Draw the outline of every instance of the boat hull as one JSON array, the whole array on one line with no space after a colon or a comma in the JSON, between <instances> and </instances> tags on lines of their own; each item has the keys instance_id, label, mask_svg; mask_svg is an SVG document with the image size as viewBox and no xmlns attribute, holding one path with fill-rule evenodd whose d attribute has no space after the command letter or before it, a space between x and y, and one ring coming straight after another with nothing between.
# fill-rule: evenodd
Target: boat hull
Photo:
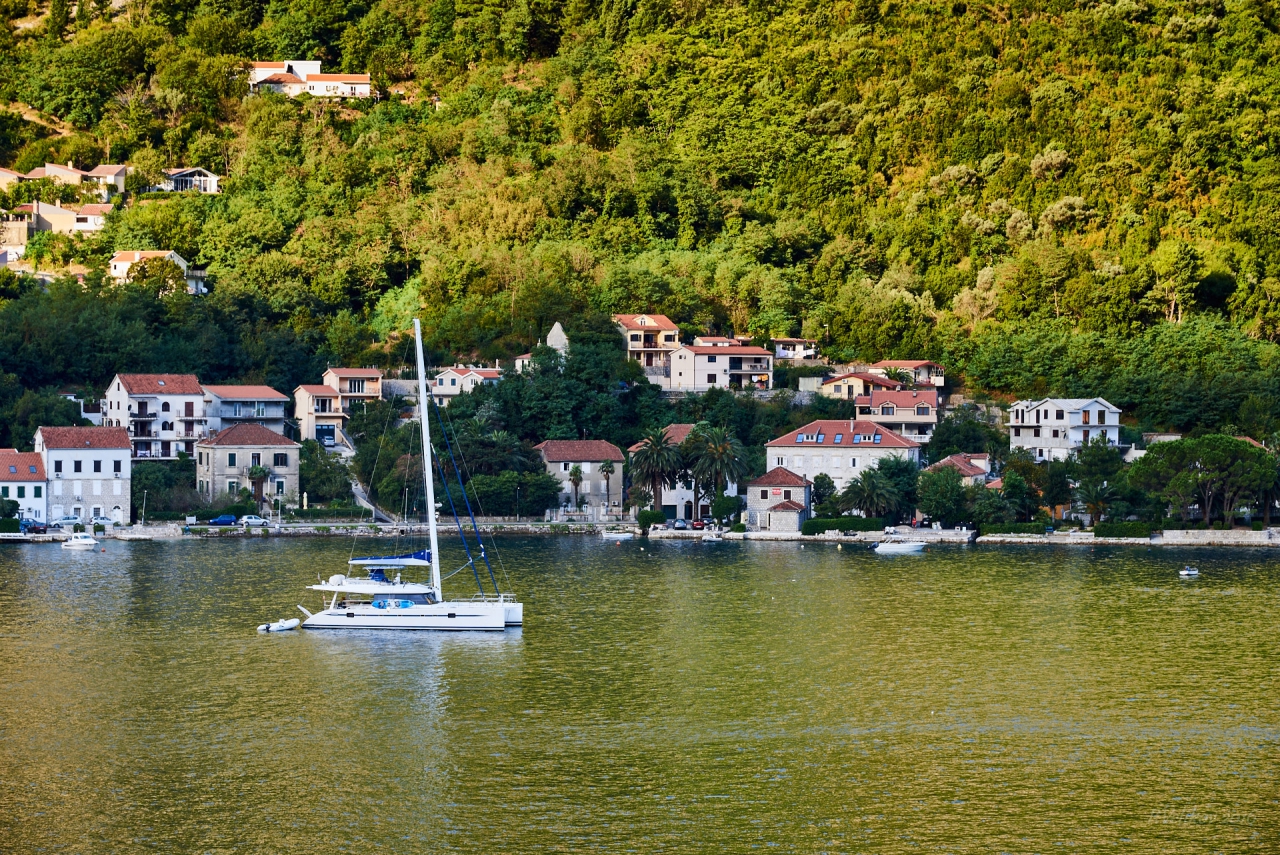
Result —
<instances>
[{"instance_id":1,"label":"boat hull","mask_svg":"<svg viewBox=\"0 0 1280 855\"><path fill-rule=\"evenodd\" d=\"M419 630L446 631L500 631L506 629L508 609L514 604L460 601L442 603L399 609L382 609L367 605L357 605L344 608L325 609L310 616L301 624L304 629ZM517 614L518 619L523 617L521 609Z\"/></svg>"},{"instance_id":2,"label":"boat hull","mask_svg":"<svg viewBox=\"0 0 1280 855\"><path fill-rule=\"evenodd\" d=\"M882 543L876 546L874 550L877 554L893 555L894 554L914 554L923 551L926 544L923 542L907 542L905 543Z\"/></svg>"}]
</instances>

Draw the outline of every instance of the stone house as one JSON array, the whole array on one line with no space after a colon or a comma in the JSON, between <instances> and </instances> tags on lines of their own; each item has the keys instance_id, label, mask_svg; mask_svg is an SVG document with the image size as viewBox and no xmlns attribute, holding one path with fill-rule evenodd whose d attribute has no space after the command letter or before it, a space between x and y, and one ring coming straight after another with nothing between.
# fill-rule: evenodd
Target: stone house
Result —
<instances>
[{"instance_id":1,"label":"stone house","mask_svg":"<svg viewBox=\"0 0 1280 855\"><path fill-rule=\"evenodd\" d=\"M241 488L250 488L259 507L287 498L295 502L299 494L300 445L259 424L244 422L211 434L196 444L196 467L197 489L210 502L218 497L238 493ZM254 469L261 466L256 479Z\"/></svg>"},{"instance_id":2,"label":"stone house","mask_svg":"<svg viewBox=\"0 0 1280 855\"><path fill-rule=\"evenodd\" d=\"M746 502L745 523L749 531L765 531L798 532L809 515L812 485L810 480L783 467L777 467L746 485Z\"/></svg>"},{"instance_id":3,"label":"stone house","mask_svg":"<svg viewBox=\"0 0 1280 855\"><path fill-rule=\"evenodd\" d=\"M577 491L580 499L585 499L585 507L601 512L621 513L624 455L617 446L602 440L546 440L533 448L541 454L547 472L561 482L560 499L562 506L572 507L574 491L570 476L574 466L580 467L583 479ZM613 462L614 471L607 479L600 472L600 465L606 461Z\"/></svg>"}]
</instances>

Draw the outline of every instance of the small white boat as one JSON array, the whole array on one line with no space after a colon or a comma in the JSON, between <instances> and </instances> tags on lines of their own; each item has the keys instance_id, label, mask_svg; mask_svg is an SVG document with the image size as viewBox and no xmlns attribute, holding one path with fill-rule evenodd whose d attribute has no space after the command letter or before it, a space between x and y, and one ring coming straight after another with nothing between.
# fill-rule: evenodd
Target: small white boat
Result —
<instances>
[{"instance_id":1,"label":"small white boat","mask_svg":"<svg viewBox=\"0 0 1280 855\"><path fill-rule=\"evenodd\" d=\"M717 532L709 532L704 534L701 538L702 542L721 542L723 539Z\"/></svg>"},{"instance_id":2,"label":"small white boat","mask_svg":"<svg viewBox=\"0 0 1280 855\"><path fill-rule=\"evenodd\" d=\"M63 541L61 545L63 549L93 549L99 545L99 542L90 535L86 533L75 533L68 540Z\"/></svg>"},{"instance_id":3,"label":"small white boat","mask_svg":"<svg viewBox=\"0 0 1280 855\"><path fill-rule=\"evenodd\" d=\"M300 619L295 619L280 620L270 623L259 625L258 632L282 632L296 629L301 623Z\"/></svg>"},{"instance_id":4,"label":"small white boat","mask_svg":"<svg viewBox=\"0 0 1280 855\"><path fill-rule=\"evenodd\" d=\"M614 540L619 541L626 540L630 540L634 538L634 533L629 531L616 531L606 530L601 532L601 535L604 540Z\"/></svg>"},{"instance_id":5,"label":"small white boat","mask_svg":"<svg viewBox=\"0 0 1280 855\"><path fill-rule=\"evenodd\" d=\"M885 540L876 544L872 549L878 554L890 555L897 554L912 554L922 552L926 544L922 541Z\"/></svg>"},{"instance_id":6,"label":"small white boat","mask_svg":"<svg viewBox=\"0 0 1280 855\"><path fill-rule=\"evenodd\" d=\"M1199 576L1199 569L1185 565L1184 568L1179 571L1179 576L1183 578L1194 578Z\"/></svg>"}]
</instances>

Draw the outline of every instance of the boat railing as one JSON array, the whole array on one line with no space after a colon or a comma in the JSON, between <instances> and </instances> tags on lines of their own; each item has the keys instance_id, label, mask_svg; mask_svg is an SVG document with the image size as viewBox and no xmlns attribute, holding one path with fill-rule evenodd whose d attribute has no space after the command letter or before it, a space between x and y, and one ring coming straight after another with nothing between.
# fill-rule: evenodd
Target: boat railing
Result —
<instances>
[{"instance_id":1,"label":"boat railing","mask_svg":"<svg viewBox=\"0 0 1280 855\"><path fill-rule=\"evenodd\" d=\"M467 601L472 602L486 602L509 603L518 602L514 594L506 593L492 594L482 593L478 593L471 596Z\"/></svg>"}]
</instances>

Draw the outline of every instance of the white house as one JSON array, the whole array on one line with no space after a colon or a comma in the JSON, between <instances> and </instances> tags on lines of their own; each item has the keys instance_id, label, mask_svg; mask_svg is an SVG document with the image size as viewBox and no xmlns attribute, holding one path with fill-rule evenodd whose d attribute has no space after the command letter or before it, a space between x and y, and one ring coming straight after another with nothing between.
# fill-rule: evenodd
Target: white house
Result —
<instances>
[{"instance_id":1,"label":"white house","mask_svg":"<svg viewBox=\"0 0 1280 855\"><path fill-rule=\"evenodd\" d=\"M14 449L0 449L0 498L18 502L19 508L19 518L47 522L46 477L43 460L40 454L31 452L18 452Z\"/></svg>"},{"instance_id":2,"label":"white house","mask_svg":"<svg viewBox=\"0 0 1280 855\"><path fill-rule=\"evenodd\" d=\"M1027 448L1036 460L1064 460L1085 442L1095 441L1102 435L1110 445L1119 445L1119 422L1121 410L1101 398L1079 399L1045 399L1016 401L1009 408L1010 448Z\"/></svg>"},{"instance_id":3,"label":"white house","mask_svg":"<svg viewBox=\"0 0 1280 855\"><path fill-rule=\"evenodd\" d=\"M343 74L321 73L321 63L317 61L301 61L293 60L282 62L256 62L251 65L249 83L251 91L273 91L293 97L306 93L314 97L329 98L365 97L371 96L371 82L369 74Z\"/></svg>"},{"instance_id":4,"label":"white house","mask_svg":"<svg viewBox=\"0 0 1280 855\"><path fill-rule=\"evenodd\" d=\"M86 521L93 517L107 517L121 524L128 524L131 514L131 440L124 427L39 427L36 432L34 443L35 450L42 460L47 479L48 519L56 519L65 515L76 516Z\"/></svg>"},{"instance_id":5,"label":"white house","mask_svg":"<svg viewBox=\"0 0 1280 855\"><path fill-rule=\"evenodd\" d=\"M626 342L627 358L637 361L643 366L646 374L655 377L666 377L669 370L671 353L679 347L679 327L666 316L658 314L622 314L612 316Z\"/></svg>"},{"instance_id":6,"label":"white house","mask_svg":"<svg viewBox=\"0 0 1280 855\"><path fill-rule=\"evenodd\" d=\"M817 354L817 340L794 338L773 339L776 359L798 360L815 358Z\"/></svg>"},{"instance_id":7,"label":"white house","mask_svg":"<svg viewBox=\"0 0 1280 855\"><path fill-rule=\"evenodd\" d=\"M934 387L922 389L872 390L870 394L855 399L859 418L879 424L902 436L922 444L928 443L938 423L938 390Z\"/></svg>"},{"instance_id":8,"label":"white house","mask_svg":"<svg viewBox=\"0 0 1280 855\"><path fill-rule=\"evenodd\" d=\"M546 336L545 344L559 353L562 358L568 354L569 340L560 322L556 321ZM515 356L515 373L522 373L528 368L532 360L532 352Z\"/></svg>"},{"instance_id":9,"label":"white house","mask_svg":"<svg viewBox=\"0 0 1280 855\"><path fill-rule=\"evenodd\" d=\"M868 367L869 373L883 376L894 370L906 372L911 378L911 382L916 385L924 385L941 386L945 385L945 369L936 363L925 360L883 360Z\"/></svg>"},{"instance_id":10,"label":"white house","mask_svg":"<svg viewBox=\"0 0 1280 855\"><path fill-rule=\"evenodd\" d=\"M695 508L692 480L676 481L675 486L663 486L659 506L669 519L680 519L691 520L709 516L711 512L711 499L703 495ZM663 431L672 445L680 446L687 440L695 425L690 423L668 425ZM726 484L725 491L727 495L736 495L738 490L737 484L731 481ZM641 440L627 450L633 455L645 445ZM699 485L700 490L710 489L708 485Z\"/></svg>"},{"instance_id":11,"label":"white house","mask_svg":"<svg viewBox=\"0 0 1280 855\"><path fill-rule=\"evenodd\" d=\"M114 208L113 204L106 203L102 204L84 204L75 214L75 219L72 232L79 233L95 233L102 230L105 226L106 217Z\"/></svg>"},{"instance_id":12,"label":"white house","mask_svg":"<svg viewBox=\"0 0 1280 855\"><path fill-rule=\"evenodd\" d=\"M187 288L188 293L198 295L207 293L203 271L192 269L186 260L172 250L145 250L141 251L121 251L114 254L109 263L109 272L112 278L119 282L127 281L133 265L149 260L160 259L171 261L182 271Z\"/></svg>"},{"instance_id":13,"label":"white house","mask_svg":"<svg viewBox=\"0 0 1280 855\"><path fill-rule=\"evenodd\" d=\"M865 470L877 466L880 461L889 457L899 457L919 463L920 444L897 434L878 424L862 420L817 420L766 444L766 465L772 468L783 467L811 481L820 473L831 477L837 489L841 489Z\"/></svg>"},{"instance_id":14,"label":"white house","mask_svg":"<svg viewBox=\"0 0 1280 855\"><path fill-rule=\"evenodd\" d=\"M474 368L466 366L454 366L439 373L431 382L431 392L438 405L445 407L457 395L470 391L482 384L496 384L501 378L503 372L499 369Z\"/></svg>"},{"instance_id":15,"label":"white house","mask_svg":"<svg viewBox=\"0 0 1280 855\"><path fill-rule=\"evenodd\" d=\"M220 192L219 183L221 178L208 170L198 167L188 168L168 168L163 170L164 176L157 185L149 188L153 191L164 192L182 192L195 191L202 194L216 194Z\"/></svg>"},{"instance_id":16,"label":"white house","mask_svg":"<svg viewBox=\"0 0 1280 855\"><path fill-rule=\"evenodd\" d=\"M755 389L766 390L772 388L773 354L765 348L739 344L728 339L716 339L698 338L693 345L683 345L672 351L669 357L670 372L664 385L671 391L703 392L713 389Z\"/></svg>"},{"instance_id":17,"label":"white house","mask_svg":"<svg viewBox=\"0 0 1280 855\"><path fill-rule=\"evenodd\" d=\"M823 380L818 390L822 396L846 400L851 400L868 395L877 390L898 390L904 388L904 384L881 375L877 375L864 372L852 372L842 374Z\"/></svg>"},{"instance_id":18,"label":"white house","mask_svg":"<svg viewBox=\"0 0 1280 855\"><path fill-rule=\"evenodd\" d=\"M125 428L133 446L133 456L140 459L151 458L172 459L180 452L193 455L195 442L206 435L205 392L195 375L163 374L118 374L111 380L103 401L103 425Z\"/></svg>"},{"instance_id":19,"label":"white house","mask_svg":"<svg viewBox=\"0 0 1280 855\"><path fill-rule=\"evenodd\" d=\"M571 506L574 499L574 489L570 479L574 467L578 466L583 479L577 490L578 497L593 515L608 513L621 513L624 455L617 446L602 440L546 440L533 448L541 454L547 473L561 482L560 500L563 506ZM599 470L605 461L612 463L615 470L607 476Z\"/></svg>"},{"instance_id":20,"label":"white house","mask_svg":"<svg viewBox=\"0 0 1280 855\"><path fill-rule=\"evenodd\" d=\"M284 435L285 409L290 397L270 387L263 385L203 385L206 427L209 432L223 430L237 424L248 423L258 424L280 435Z\"/></svg>"}]
</instances>

